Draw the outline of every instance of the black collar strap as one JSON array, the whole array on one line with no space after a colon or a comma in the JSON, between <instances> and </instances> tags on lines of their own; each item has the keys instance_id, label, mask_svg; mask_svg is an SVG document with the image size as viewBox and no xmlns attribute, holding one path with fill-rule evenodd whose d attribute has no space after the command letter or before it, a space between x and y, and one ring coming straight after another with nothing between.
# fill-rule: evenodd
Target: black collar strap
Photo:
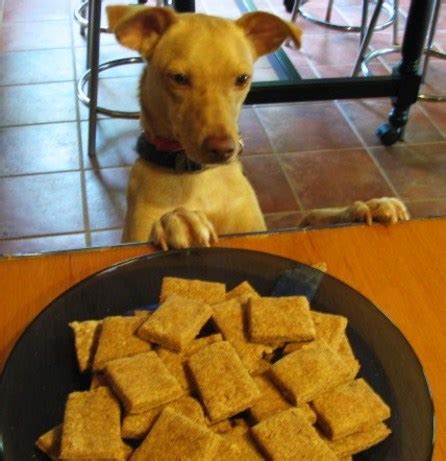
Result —
<instances>
[{"instance_id":1,"label":"black collar strap","mask_svg":"<svg viewBox=\"0 0 446 461\"><path fill-rule=\"evenodd\" d=\"M136 150L140 157L149 162L165 168L171 169L178 172L195 172L203 169L206 167L188 159L184 151L183 150L169 151L158 151L155 146L148 141L142 132L137 141Z\"/></svg>"}]
</instances>

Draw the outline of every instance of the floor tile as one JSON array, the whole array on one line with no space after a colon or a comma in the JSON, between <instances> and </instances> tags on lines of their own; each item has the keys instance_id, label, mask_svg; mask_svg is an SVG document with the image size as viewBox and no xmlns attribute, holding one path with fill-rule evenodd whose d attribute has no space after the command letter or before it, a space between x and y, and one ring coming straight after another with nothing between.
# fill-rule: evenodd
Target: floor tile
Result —
<instances>
[{"instance_id":1,"label":"floor tile","mask_svg":"<svg viewBox=\"0 0 446 461\"><path fill-rule=\"evenodd\" d=\"M81 122L81 129L83 148L83 160L84 168L94 168L124 166L129 166L133 164L137 157L135 149L137 139L141 132L138 120L110 119L99 119L96 132L96 157L89 157L87 151L88 129L88 122Z\"/></svg>"},{"instance_id":2,"label":"floor tile","mask_svg":"<svg viewBox=\"0 0 446 461\"><path fill-rule=\"evenodd\" d=\"M33 0L5 0L3 15L3 21L6 23L12 22L35 21L45 21L67 19L71 18L70 0L40 0L37 2Z\"/></svg>"},{"instance_id":3,"label":"floor tile","mask_svg":"<svg viewBox=\"0 0 446 461\"><path fill-rule=\"evenodd\" d=\"M248 156L241 159L245 173L257 194L261 208L264 213L268 213L290 211L297 211L299 206L294 197L291 189L283 173L277 160L274 156Z\"/></svg>"},{"instance_id":4,"label":"floor tile","mask_svg":"<svg viewBox=\"0 0 446 461\"><path fill-rule=\"evenodd\" d=\"M440 60L435 58L431 58L428 63L424 83L421 87L420 94L436 96L437 95L441 96L446 97L446 80L445 76L446 72L446 60Z\"/></svg>"},{"instance_id":5,"label":"floor tile","mask_svg":"<svg viewBox=\"0 0 446 461\"><path fill-rule=\"evenodd\" d=\"M0 210L2 210L2 218L0 222L0 237L13 238L63 233L79 232L84 230L82 206L80 173L53 173L38 175L0 178Z\"/></svg>"},{"instance_id":6,"label":"floor tile","mask_svg":"<svg viewBox=\"0 0 446 461\"><path fill-rule=\"evenodd\" d=\"M126 48L118 44L111 45L100 45L100 54L99 63L105 63L114 60L132 57L138 57L139 55L134 51ZM105 78L135 76L140 77L143 68L143 64L127 64L111 68L101 72L100 77ZM75 48L75 62L77 79L82 76L86 69L86 48L83 47Z\"/></svg>"},{"instance_id":7,"label":"floor tile","mask_svg":"<svg viewBox=\"0 0 446 461\"><path fill-rule=\"evenodd\" d=\"M314 65L353 65L357 58L359 47L359 37L340 33L341 34L323 35L312 35L310 39L304 39L301 50Z\"/></svg>"},{"instance_id":8,"label":"floor tile","mask_svg":"<svg viewBox=\"0 0 446 461\"><path fill-rule=\"evenodd\" d=\"M296 192L305 210L328 207L348 205L356 200L365 200L376 197L393 195L392 191L387 183L364 149L350 149L339 151L315 151L281 155L281 160L285 172Z\"/></svg>"},{"instance_id":9,"label":"floor tile","mask_svg":"<svg viewBox=\"0 0 446 461\"><path fill-rule=\"evenodd\" d=\"M135 76L131 77L109 78L101 78L99 83L98 98L98 105L106 108L112 110L126 111L135 112L139 111L138 93L139 85L139 78ZM80 104L80 114L81 120L88 120L88 109L82 104Z\"/></svg>"},{"instance_id":10,"label":"floor tile","mask_svg":"<svg viewBox=\"0 0 446 461\"><path fill-rule=\"evenodd\" d=\"M117 227L122 227L126 208L126 192L128 180L129 168L111 168L92 171L86 171L85 176L90 229L95 230Z\"/></svg>"},{"instance_id":11,"label":"floor tile","mask_svg":"<svg viewBox=\"0 0 446 461\"><path fill-rule=\"evenodd\" d=\"M295 23L302 28L303 30L304 41L306 36L318 34L319 35L329 35L333 34L333 30L315 23L311 22L303 17L304 16L299 15ZM319 2L313 1L307 3L303 8L306 12L316 18L325 18L327 7L327 1L322 4ZM346 24L345 19L339 14L338 9L333 9L332 17L332 21L341 24Z\"/></svg>"},{"instance_id":12,"label":"floor tile","mask_svg":"<svg viewBox=\"0 0 446 461\"><path fill-rule=\"evenodd\" d=\"M45 124L4 128L0 128L0 175L19 175L33 173L40 173L79 169L79 149L77 123L67 123Z\"/></svg>"},{"instance_id":13,"label":"floor tile","mask_svg":"<svg viewBox=\"0 0 446 461\"><path fill-rule=\"evenodd\" d=\"M446 199L438 199L436 200L424 200L420 201L406 202L406 205L410 213L412 219L423 218L437 217L446 215Z\"/></svg>"},{"instance_id":14,"label":"floor tile","mask_svg":"<svg viewBox=\"0 0 446 461\"><path fill-rule=\"evenodd\" d=\"M57 49L53 50L41 50L31 51L9 52L0 54L0 85L7 85L39 83L62 81L68 81L73 80L73 73L72 54L71 49ZM53 65L57 62L57 66Z\"/></svg>"},{"instance_id":15,"label":"floor tile","mask_svg":"<svg viewBox=\"0 0 446 461\"><path fill-rule=\"evenodd\" d=\"M244 107L241 112L239 123L239 129L244 145L243 155L272 153L273 150L268 137L255 111L252 107Z\"/></svg>"},{"instance_id":16,"label":"floor tile","mask_svg":"<svg viewBox=\"0 0 446 461\"><path fill-rule=\"evenodd\" d=\"M347 117L356 128L364 141L369 146L380 145L381 143L375 133L376 130L382 123L387 122L388 116L391 109L391 102L387 99L369 99L371 100L351 101L344 101L339 103L340 107ZM415 104L411 109L408 123L404 135L404 141L411 144L416 143L439 141L443 140L443 136L419 107Z\"/></svg>"},{"instance_id":17,"label":"floor tile","mask_svg":"<svg viewBox=\"0 0 446 461\"><path fill-rule=\"evenodd\" d=\"M433 123L440 131L446 140L446 103L430 102L420 102L419 104L424 110Z\"/></svg>"},{"instance_id":18,"label":"floor tile","mask_svg":"<svg viewBox=\"0 0 446 461\"><path fill-rule=\"evenodd\" d=\"M334 66L316 65L315 68L319 78L328 78L349 77L353 75L354 65L338 65ZM373 73L374 76L389 75L389 69L385 66L379 62L375 62L370 64L369 68ZM361 72L358 76L362 76Z\"/></svg>"},{"instance_id":19,"label":"floor tile","mask_svg":"<svg viewBox=\"0 0 446 461\"><path fill-rule=\"evenodd\" d=\"M80 33L80 27L77 22L73 22L72 35L72 39L74 47L87 47L87 32L83 37ZM103 32L100 35L100 46L107 45L113 45L117 43L117 41L113 33ZM103 12L102 17L103 18L102 25L104 27L106 27L107 23L105 18L105 14Z\"/></svg>"},{"instance_id":20,"label":"floor tile","mask_svg":"<svg viewBox=\"0 0 446 461\"><path fill-rule=\"evenodd\" d=\"M95 231L91 233L91 247L112 246L121 244L122 229L111 229L113 230Z\"/></svg>"},{"instance_id":21,"label":"floor tile","mask_svg":"<svg viewBox=\"0 0 446 461\"><path fill-rule=\"evenodd\" d=\"M71 46L71 31L69 21L41 21L39 22L30 22L4 23L0 32L0 51L34 50L39 49L67 48Z\"/></svg>"},{"instance_id":22,"label":"floor tile","mask_svg":"<svg viewBox=\"0 0 446 461\"><path fill-rule=\"evenodd\" d=\"M257 106L256 111L267 133L276 152L287 152L313 150L346 148L360 146L360 141L354 133L336 106L332 101L325 103L305 103L282 105Z\"/></svg>"},{"instance_id":23,"label":"floor tile","mask_svg":"<svg viewBox=\"0 0 446 461\"><path fill-rule=\"evenodd\" d=\"M268 231L269 230L275 230L293 228L297 228L300 221L304 213L300 212L292 212L290 213L278 213L268 214L264 215Z\"/></svg>"},{"instance_id":24,"label":"floor tile","mask_svg":"<svg viewBox=\"0 0 446 461\"><path fill-rule=\"evenodd\" d=\"M376 148L370 149L373 155L379 163L402 198L406 200L426 200L446 197L446 142L441 143L416 145L406 145L400 144L386 148Z\"/></svg>"},{"instance_id":25,"label":"floor tile","mask_svg":"<svg viewBox=\"0 0 446 461\"><path fill-rule=\"evenodd\" d=\"M5 255L30 254L57 251L64 251L74 249L84 248L86 246L84 233L79 233L77 234L69 234L43 237L23 239L5 240L0 240L0 254Z\"/></svg>"},{"instance_id":26,"label":"floor tile","mask_svg":"<svg viewBox=\"0 0 446 461\"><path fill-rule=\"evenodd\" d=\"M0 126L25 125L29 124L76 121L76 116L74 86L73 82L65 82L61 83L49 83L41 84L0 87Z\"/></svg>"}]
</instances>

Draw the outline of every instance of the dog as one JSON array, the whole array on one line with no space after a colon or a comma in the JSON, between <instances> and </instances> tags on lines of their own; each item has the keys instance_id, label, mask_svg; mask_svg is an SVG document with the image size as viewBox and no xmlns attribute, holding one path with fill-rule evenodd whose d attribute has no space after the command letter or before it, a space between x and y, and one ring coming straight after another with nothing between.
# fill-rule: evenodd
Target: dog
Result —
<instances>
[{"instance_id":1,"label":"dog","mask_svg":"<svg viewBox=\"0 0 446 461\"><path fill-rule=\"evenodd\" d=\"M150 241L163 249L197 246L209 246L217 241L219 235L261 231L267 230L255 192L243 172L238 156L242 149L237 124L241 108L250 88L254 63L260 57L274 51L287 39L300 48L302 32L296 25L265 12L246 13L236 21L197 13L177 13L171 8L115 5L107 8L109 26L121 44L138 52L146 62L140 82L141 125L143 133L138 142L139 157L131 169L127 195L127 211L122 238L123 242ZM304 226L357 221L370 223L374 221L395 222L408 219L408 213L402 202L395 198L382 198L357 203L345 208L319 210L304 217L300 224Z\"/></svg>"}]
</instances>

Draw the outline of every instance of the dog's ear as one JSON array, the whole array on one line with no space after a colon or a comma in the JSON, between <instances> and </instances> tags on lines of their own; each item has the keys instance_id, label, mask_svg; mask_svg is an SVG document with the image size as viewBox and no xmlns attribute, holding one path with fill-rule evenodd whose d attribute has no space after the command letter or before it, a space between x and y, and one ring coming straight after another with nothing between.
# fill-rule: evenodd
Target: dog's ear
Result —
<instances>
[{"instance_id":1,"label":"dog's ear","mask_svg":"<svg viewBox=\"0 0 446 461\"><path fill-rule=\"evenodd\" d=\"M244 30L245 34L251 42L257 57L264 55L276 50L287 38L291 38L299 49L301 45L302 30L292 22L285 21L278 17L272 14L264 12L252 12L244 15L235 23Z\"/></svg>"},{"instance_id":2,"label":"dog's ear","mask_svg":"<svg viewBox=\"0 0 446 461\"><path fill-rule=\"evenodd\" d=\"M161 36L171 25L177 21L177 15L171 8L136 6L113 5L106 8L110 28L115 34L118 40L122 45L135 50L145 56L150 56L154 47Z\"/></svg>"}]
</instances>

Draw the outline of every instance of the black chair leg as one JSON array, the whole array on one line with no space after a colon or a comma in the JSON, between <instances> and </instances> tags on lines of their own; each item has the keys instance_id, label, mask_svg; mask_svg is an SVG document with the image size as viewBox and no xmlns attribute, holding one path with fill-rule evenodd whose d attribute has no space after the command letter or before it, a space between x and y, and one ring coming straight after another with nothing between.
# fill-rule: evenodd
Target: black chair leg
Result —
<instances>
[{"instance_id":1,"label":"black chair leg","mask_svg":"<svg viewBox=\"0 0 446 461\"><path fill-rule=\"evenodd\" d=\"M384 145L391 145L400 139L408 120L411 105L417 101L419 91L421 83L420 66L423 50L429 26L434 0L412 0L407 21L406 32L403 40L402 49L402 61L400 65L394 68L393 74L398 76L401 80L400 85L400 90L398 96L392 99L392 103L393 107L389 115L389 121L379 127L376 133L379 138Z\"/></svg>"}]
</instances>

